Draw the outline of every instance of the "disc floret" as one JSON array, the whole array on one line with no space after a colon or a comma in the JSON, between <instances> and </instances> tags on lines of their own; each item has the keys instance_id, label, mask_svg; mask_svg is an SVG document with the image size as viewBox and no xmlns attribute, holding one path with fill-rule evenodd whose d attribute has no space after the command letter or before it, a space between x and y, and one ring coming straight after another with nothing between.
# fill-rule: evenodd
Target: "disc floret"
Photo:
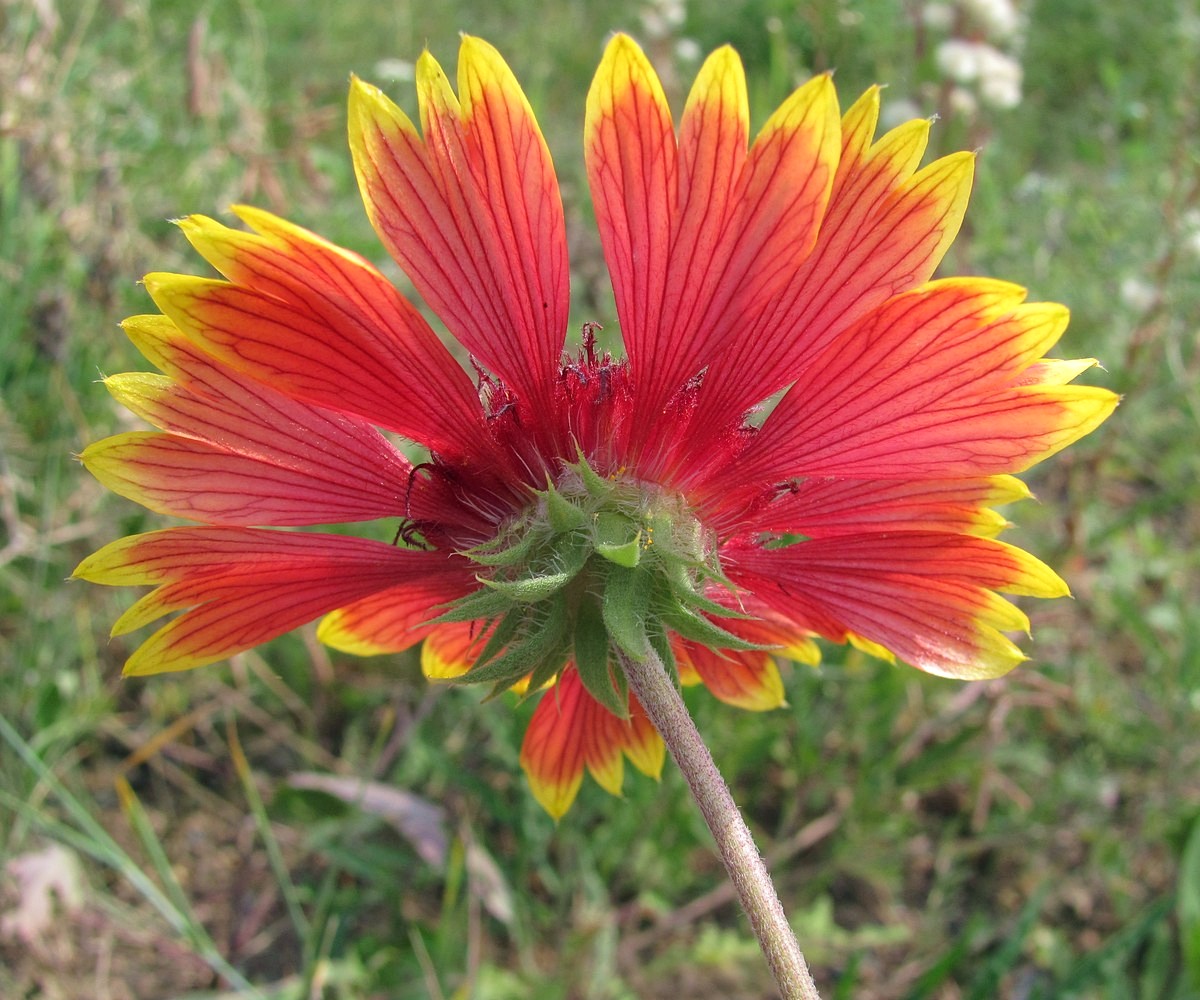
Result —
<instances>
[{"instance_id":1,"label":"disc floret","mask_svg":"<svg viewBox=\"0 0 1200 1000\"><path fill-rule=\"evenodd\" d=\"M629 716L625 677L616 664L618 653L641 663L655 653L674 669L671 634L713 647L740 649L756 648L712 621L743 616L709 597L706 592L733 589L720 570L717 541L681 496L616 472L603 477L582 458L562 469L521 513L509 519L492 540L463 553L480 566L478 591L460 600L439 620L483 622L475 665L460 680L489 683L498 691L527 680L528 690L538 690L573 661L591 696L622 718Z\"/></svg>"}]
</instances>

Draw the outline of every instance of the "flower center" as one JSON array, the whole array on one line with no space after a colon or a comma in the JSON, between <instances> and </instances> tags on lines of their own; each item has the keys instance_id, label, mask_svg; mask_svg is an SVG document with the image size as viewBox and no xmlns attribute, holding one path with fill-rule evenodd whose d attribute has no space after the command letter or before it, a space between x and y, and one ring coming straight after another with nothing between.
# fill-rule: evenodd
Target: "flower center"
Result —
<instances>
[{"instance_id":1,"label":"flower center","mask_svg":"<svg viewBox=\"0 0 1200 1000\"><path fill-rule=\"evenodd\" d=\"M619 716L628 714L625 678L615 661L621 655L640 661L655 653L671 665L670 633L715 647L752 648L710 620L710 615L732 619L742 615L714 601L706 591L732 588L721 573L715 536L696 517L683 498L655 486L617 476L601 477L582 459L565 467L557 480L535 494L531 505L504 524L491 541L462 553L480 565L480 590L458 602L441 620L486 622L485 638L475 666L462 680L492 683L499 691L527 678L530 691L539 689L573 661L591 695Z\"/></svg>"}]
</instances>

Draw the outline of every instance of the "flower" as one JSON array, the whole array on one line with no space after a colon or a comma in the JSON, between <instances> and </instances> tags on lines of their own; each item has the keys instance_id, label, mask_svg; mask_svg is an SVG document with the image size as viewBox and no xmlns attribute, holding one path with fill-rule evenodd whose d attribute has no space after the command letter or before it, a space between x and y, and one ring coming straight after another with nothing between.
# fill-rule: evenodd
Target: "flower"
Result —
<instances>
[{"instance_id":1,"label":"flower","mask_svg":"<svg viewBox=\"0 0 1200 1000\"><path fill-rule=\"evenodd\" d=\"M1062 596L1067 586L1034 556L994 539L1007 522L991 508L1028 495L1016 474L1093 430L1117 403L1108 390L1068 384L1094 362L1044 359L1068 321L1064 306L1025 302L1022 288L988 278L929 279L961 225L974 157L955 153L918 170L930 123L913 120L874 140L880 93L872 88L841 116L830 77L815 77L785 101L750 144L745 74L734 51L723 47L704 62L676 131L659 81L637 44L620 34L608 46L586 101L585 163L626 354L601 352L590 324L579 348L564 354L569 301L564 217L555 172L530 107L507 65L486 42L463 39L456 93L428 52L416 65L421 130L373 86L352 81L349 137L360 188L376 233L471 362L472 376L414 307L367 261L265 211L235 208L247 231L193 215L178 224L222 279L151 273L144 282L161 314L128 319L124 329L161 374L123 374L105 380L117 400L161 430L120 434L87 447L81 460L107 487L157 512L200 522L116 540L84 561L75 574L98 583L152 586L113 626L121 635L178 610L128 658L126 674L181 670L220 660L324 615L317 635L334 648L363 655L403 650L424 639L420 663L430 678L463 677L540 694L520 756L537 798L557 818L571 805L586 769L608 791L620 791L624 761L657 775L664 751L616 663L658 654L725 702L760 711L784 702L776 656L816 662L815 636L847 643L946 677L996 677L1024 658L1005 632L1028 630L1027 616L997 593ZM377 521L375 537L276 529Z\"/></svg>"}]
</instances>

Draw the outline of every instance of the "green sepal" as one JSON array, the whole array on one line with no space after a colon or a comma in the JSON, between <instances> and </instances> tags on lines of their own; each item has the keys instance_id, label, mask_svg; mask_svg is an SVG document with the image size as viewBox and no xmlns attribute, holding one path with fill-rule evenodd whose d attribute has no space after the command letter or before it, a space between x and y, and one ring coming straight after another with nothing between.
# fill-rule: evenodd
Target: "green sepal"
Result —
<instances>
[{"instance_id":1,"label":"green sepal","mask_svg":"<svg viewBox=\"0 0 1200 1000\"><path fill-rule=\"evenodd\" d=\"M632 519L625 515L614 511L603 511L596 515L594 529L595 550L598 554L617 565L632 569L637 566L641 555L641 529Z\"/></svg>"},{"instance_id":2,"label":"green sepal","mask_svg":"<svg viewBox=\"0 0 1200 1000\"><path fill-rule=\"evenodd\" d=\"M545 684L562 672L570 655L570 648L569 637L565 636L560 647L551 651L529 674L528 692L533 693L543 688Z\"/></svg>"},{"instance_id":3,"label":"green sepal","mask_svg":"<svg viewBox=\"0 0 1200 1000\"><path fill-rule=\"evenodd\" d=\"M513 608L498 621L486 643L476 658L476 666L486 665L504 649L517 633L527 614L526 608Z\"/></svg>"},{"instance_id":4,"label":"green sepal","mask_svg":"<svg viewBox=\"0 0 1200 1000\"><path fill-rule=\"evenodd\" d=\"M495 567L515 565L525 560L531 553L538 542L544 536L542 532L530 530L523 533L515 543L503 548L494 548L494 542L463 551L462 555L481 565Z\"/></svg>"},{"instance_id":5,"label":"green sepal","mask_svg":"<svg viewBox=\"0 0 1200 1000\"><path fill-rule=\"evenodd\" d=\"M555 534L563 534L581 530L587 527L588 517L583 509L563 496L551 483L544 494L548 521Z\"/></svg>"},{"instance_id":6,"label":"green sepal","mask_svg":"<svg viewBox=\"0 0 1200 1000\"><path fill-rule=\"evenodd\" d=\"M578 462L570 466L579 475L585 489L591 496L600 499L606 498L614 491L614 484L594 471L580 452L580 457Z\"/></svg>"},{"instance_id":7,"label":"green sepal","mask_svg":"<svg viewBox=\"0 0 1200 1000\"><path fill-rule=\"evenodd\" d=\"M604 586L602 608L602 617L611 639L628 655L638 661L644 661L652 651L646 632L652 588L652 578L649 572L613 565L610 569Z\"/></svg>"},{"instance_id":8,"label":"green sepal","mask_svg":"<svg viewBox=\"0 0 1200 1000\"><path fill-rule=\"evenodd\" d=\"M590 541L586 534L581 532L573 532L559 538L546 557L546 561L556 572L567 573L572 577L584 568L592 552Z\"/></svg>"},{"instance_id":9,"label":"green sepal","mask_svg":"<svg viewBox=\"0 0 1200 1000\"><path fill-rule=\"evenodd\" d=\"M480 578L479 582L491 590L507 597L510 604L514 602L520 604L535 604L547 599L559 591L577 574L578 568L569 570L510 580L503 580Z\"/></svg>"},{"instance_id":10,"label":"green sepal","mask_svg":"<svg viewBox=\"0 0 1200 1000\"><path fill-rule=\"evenodd\" d=\"M675 654L668 635L658 620L653 620L647 634L648 639L652 648L662 662L668 673L678 686L678 670Z\"/></svg>"},{"instance_id":11,"label":"green sepal","mask_svg":"<svg viewBox=\"0 0 1200 1000\"><path fill-rule=\"evenodd\" d=\"M610 546L598 544L596 548L597 553L614 564L631 569L639 564L642 549L640 539L636 539L619 546Z\"/></svg>"},{"instance_id":12,"label":"green sepal","mask_svg":"<svg viewBox=\"0 0 1200 1000\"><path fill-rule=\"evenodd\" d=\"M514 601L509 597L485 586L480 589L454 602L439 616L430 620L429 624L455 623L483 619L495 619L505 615L512 607ZM477 578L481 584L487 584L485 580Z\"/></svg>"},{"instance_id":13,"label":"green sepal","mask_svg":"<svg viewBox=\"0 0 1200 1000\"><path fill-rule=\"evenodd\" d=\"M732 609L713 600L691 589L682 590L672 587L672 592L682 606L696 612L701 612L719 617L744 620L752 620L754 616L736 609Z\"/></svg>"},{"instance_id":14,"label":"green sepal","mask_svg":"<svg viewBox=\"0 0 1200 1000\"><path fill-rule=\"evenodd\" d=\"M627 693L623 671L612 671L609 638L600 609L594 601L589 599L582 602L577 612L573 647L574 659L582 683L595 700L619 718L627 719L629 715Z\"/></svg>"},{"instance_id":15,"label":"green sepal","mask_svg":"<svg viewBox=\"0 0 1200 1000\"><path fill-rule=\"evenodd\" d=\"M737 650L760 650L770 648L744 639L727 631L701 615L696 614L685 608L677 602L664 602L664 606L656 609L659 617L663 623L684 638L696 642L709 648L723 648Z\"/></svg>"},{"instance_id":16,"label":"green sepal","mask_svg":"<svg viewBox=\"0 0 1200 1000\"><path fill-rule=\"evenodd\" d=\"M523 634L509 641L499 656L456 679L465 683L492 683L502 687L510 686L539 667L558 650L567 648L568 615L565 595L559 594L544 603L544 615L527 615L523 620Z\"/></svg>"}]
</instances>

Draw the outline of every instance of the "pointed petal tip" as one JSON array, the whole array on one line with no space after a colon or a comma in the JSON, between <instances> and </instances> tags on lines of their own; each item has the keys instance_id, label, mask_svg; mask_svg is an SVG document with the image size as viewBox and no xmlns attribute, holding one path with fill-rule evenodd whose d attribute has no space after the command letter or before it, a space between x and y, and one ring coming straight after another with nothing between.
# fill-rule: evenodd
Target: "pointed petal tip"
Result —
<instances>
[{"instance_id":1,"label":"pointed petal tip","mask_svg":"<svg viewBox=\"0 0 1200 1000\"><path fill-rule=\"evenodd\" d=\"M605 57L611 53L615 54L619 52L634 53L643 53L640 45L627 33L618 31L613 33L605 48Z\"/></svg>"},{"instance_id":2,"label":"pointed petal tip","mask_svg":"<svg viewBox=\"0 0 1200 1000\"><path fill-rule=\"evenodd\" d=\"M415 132L415 127L405 112L378 87L354 76L351 80L348 96L348 116L347 125L352 153L356 161L367 153L365 145L370 131L385 131L393 129L411 133Z\"/></svg>"},{"instance_id":3,"label":"pointed petal tip","mask_svg":"<svg viewBox=\"0 0 1200 1000\"><path fill-rule=\"evenodd\" d=\"M350 77L349 86L349 97L352 103L360 100L373 97L383 94L378 87L366 81L357 75L352 73Z\"/></svg>"},{"instance_id":4,"label":"pointed petal tip","mask_svg":"<svg viewBox=\"0 0 1200 1000\"><path fill-rule=\"evenodd\" d=\"M498 49L482 37L460 32L460 43L459 58L461 59L465 57L469 59L484 58L501 58Z\"/></svg>"},{"instance_id":5,"label":"pointed petal tip","mask_svg":"<svg viewBox=\"0 0 1200 1000\"><path fill-rule=\"evenodd\" d=\"M165 673L184 672L225 658L208 659L192 657L169 660L161 656L143 656L141 648L127 659L121 671L122 678L151 676Z\"/></svg>"},{"instance_id":6,"label":"pointed petal tip","mask_svg":"<svg viewBox=\"0 0 1200 1000\"><path fill-rule=\"evenodd\" d=\"M418 57L415 68L418 88L425 82L444 75L440 64L429 48L425 46ZM464 35L461 48L467 48L468 44Z\"/></svg>"},{"instance_id":7,"label":"pointed petal tip","mask_svg":"<svg viewBox=\"0 0 1200 1000\"><path fill-rule=\"evenodd\" d=\"M531 792L538 803L557 824L569 810L582 786L583 772L582 765L577 773L562 782L542 778L528 761L522 758L521 765L525 772Z\"/></svg>"}]
</instances>

